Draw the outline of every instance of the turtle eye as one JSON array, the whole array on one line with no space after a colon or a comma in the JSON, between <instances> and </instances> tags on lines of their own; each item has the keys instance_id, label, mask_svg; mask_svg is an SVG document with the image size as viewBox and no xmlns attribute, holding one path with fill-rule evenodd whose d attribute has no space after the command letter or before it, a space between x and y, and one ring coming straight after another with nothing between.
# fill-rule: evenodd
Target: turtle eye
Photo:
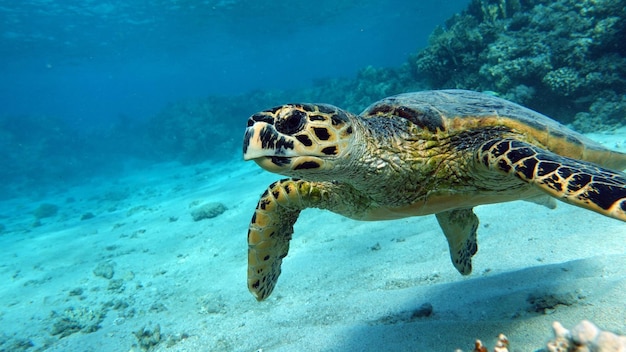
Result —
<instances>
[{"instance_id":1,"label":"turtle eye","mask_svg":"<svg viewBox=\"0 0 626 352\"><path fill-rule=\"evenodd\" d=\"M292 110L289 115L277 121L276 125L276 129L280 132L285 134L292 135L302 130L304 126L307 121L306 113L299 110Z\"/></svg>"}]
</instances>

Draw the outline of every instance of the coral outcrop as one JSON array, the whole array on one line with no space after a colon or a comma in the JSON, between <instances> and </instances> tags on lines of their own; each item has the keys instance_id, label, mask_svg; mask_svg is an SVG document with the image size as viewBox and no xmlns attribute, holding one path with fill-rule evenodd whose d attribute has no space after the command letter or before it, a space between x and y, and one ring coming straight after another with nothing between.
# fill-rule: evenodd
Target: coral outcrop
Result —
<instances>
[{"instance_id":1,"label":"coral outcrop","mask_svg":"<svg viewBox=\"0 0 626 352\"><path fill-rule=\"evenodd\" d=\"M537 352L626 352L626 337L602 330L592 323L586 320L584 320L570 330L565 329L559 322L553 322L554 339L548 342L545 348L537 350ZM509 352L509 340L504 334L500 334L492 352ZM471 352L488 352L488 349L481 340L476 340L474 349ZM462 352L460 349L454 352Z\"/></svg>"},{"instance_id":2,"label":"coral outcrop","mask_svg":"<svg viewBox=\"0 0 626 352\"><path fill-rule=\"evenodd\" d=\"M622 336L606 331L602 330L592 323L586 320L584 320L570 330L565 329L559 322L554 322L553 327L555 338L547 344L545 351L550 352L626 352L626 336Z\"/></svg>"},{"instance_id":3,"label":"coral outcrop","mask_svg":"<svg viewBox=\"0 0 626 352\"><path fill-rule=\"evenodd\" d=\"M416 76L426 75L434 88L462 88L482 91L487 90L498 92L501 96L532 107L564 122L572 122L577 113L588 111L595 102L623 105L622 99L618 93L626 90L626 48L622 43L626 42L626 8L623 1L615 0L561 0L557 1L537 0L473 0L466 11L448 20L445 26L437 29L431 36L429 46L410 60L410 64ZM626 118L623 114L618 123L626 123Z\"/></svg>"}]
</instances>

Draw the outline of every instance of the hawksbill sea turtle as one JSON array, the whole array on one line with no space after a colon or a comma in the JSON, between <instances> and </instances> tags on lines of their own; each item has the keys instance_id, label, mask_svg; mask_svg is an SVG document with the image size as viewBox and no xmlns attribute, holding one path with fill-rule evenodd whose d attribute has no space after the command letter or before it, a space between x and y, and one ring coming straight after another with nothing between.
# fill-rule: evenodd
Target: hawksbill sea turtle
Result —
<instances>
[{"instance_id":1,"label":"hawksbill sea turtle","mask_svg":"<svg viewBox=\"0 0 626 352\"><path fill-rule=\"evenodd\" d=\"M477 251L476 233L479 221L472 208L477 205L520 200L528 200L554 208L556 199L626 222L626 174L615 170L626 169L626 154L610 150L539 113L495 96L464 90L441 90L400 94L380 100L357 115L327 104L287 104L254 114L248 119L243 144L243 156L269 171L290 177L271 184L261 196L249 226L248 237L248 288L259 301L271 295L280 274L282 259L287 255L294 224L304 208L321 208L356 220L383 220L434 214L448 242L452 263L461 274L466 275L472 271L471 258Z\"/></svg>"}]
</instances>

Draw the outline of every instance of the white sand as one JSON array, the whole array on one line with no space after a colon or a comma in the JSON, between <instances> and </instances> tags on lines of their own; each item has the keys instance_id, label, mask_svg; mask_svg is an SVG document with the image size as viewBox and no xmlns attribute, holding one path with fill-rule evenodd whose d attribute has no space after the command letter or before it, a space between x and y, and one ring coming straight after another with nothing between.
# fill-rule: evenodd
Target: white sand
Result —
<instances>
[{"instance_id":1,"label":"white sand","mask_svg":"<svg viewBox=\"0 0 626 352\"><path fill-rule=\"evenodd\" d=\"M452 351L456 348L471 350L477 337L491 347L499 332L507 334L514 352L539 350L552 335L549 324L558 319L568 328L587 318L603 328L626 334L626 223L561 203L555 211L524 201L475 208L481 220L478 253L474 258L474 274L464 278L451 265L446 242L433 215L386 222L356 222L325 211L307 210L302 213L277 288L267 301L258 303L246 289L246 230L258 197L269 183L281 177L260 170L255 164L236 161L231 164L184 166L173 164L162 165L116 180L102 179L40 199L17 199L1 203L0 221L6 228L0 236L2 255L0 262L0 350L11 350L29 340L35 345L32 350L46 348L50 351L140 351L135 332L160 326L161 338L154 351ZM229 209L217 218L193 222L190 205L222 201ZM105 313L95 332L79 331L59 339L60 324L79 320ZM42 219L40 227L33 227L33 210L42 203L53 203L61 208L56 216ZM595 139L615 149L626 151L626 129L614 134L593 135ZM531 296L555 298L562 303L540 312L532 311ZM113 266L114 274L110 280L92 273L101 262ZM434 308L431 317L416 317L413 313L427 302ZM96 217L81 221L82 214L92 212Z\"/></svg>"}]
</instances>

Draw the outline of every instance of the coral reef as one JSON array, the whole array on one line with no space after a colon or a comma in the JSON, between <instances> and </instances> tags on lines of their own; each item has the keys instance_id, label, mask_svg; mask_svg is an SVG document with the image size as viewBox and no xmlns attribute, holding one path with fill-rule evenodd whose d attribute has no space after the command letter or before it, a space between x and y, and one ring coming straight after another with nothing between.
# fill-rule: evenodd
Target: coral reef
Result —
<instances>
[{"instance_id":1,"label":"coral reef","mask_svg":"<svg viewBox=\"0 0 626 352\"><path fill-rule=\"evenodd\" d=\"M559 322L554 322L552 327L554 332L555 338L547 343L546 348L537 350L537 352L626 352L626 336L622 336L606 331L602 330L592 323L586 320L584 320L570 330L565 329ZM493 350L495 352L509 352L509 340L504 334L500 334ZM474 349L471 352L488 352L488 348L483 344L481 340L476 340ZM454 352L462 352L462 350L457 350Z\"/></svg>"},{"instance_id":2,"label":"coral reef","mask_svg":"<svg viewBox=\"0 0 626 352\"><path fill-rule=\"evenodd\" d=\"M161 159L176 159L185 163L193 163L210 159L229 159L235 153L232 133L229 133L229 128L234 129L235 116L246 116L245 112L237 110L238 104L231 104L228 97L210 97L203 99L191 99L177 102L169 105L150 121L148 131L150 139Z\"/></svg>"},{"instance_id":3,"label":"coral reef","mask_svg":"<svg viewBox=\"0 0 626 352\"><path fill-rule=\"evenodd\" d=\"M494 347L493 352L509 352L508 348L509 344L508 338L504 334L500 334L496 343ZM472 352L488 352L488 348L485 346L481 340L475 340L475 346ZM454 352L461 352L463 351L458 349Z\"/></svg>"},{"instance_id":4,"label":"coral reef","mask_svg":"<svg viewBox=\"0 0 626 352\"><path fill-rule=\"evenodd\" d=\"M554 322L553 327L555 339L549 342L544 351L551 352L585 352L589 351L604 352L622 352L626 351L626 336L620 336L607 331L603 331L587 320L583 321L570 330L565 329L559 322Z\"/></svg>"},{"instance_id":5,"label":"coral reef","mask_svg":"<svg viewBox=\"0 0 626 352\"><path fill-rule=\"evenodd\" d=\"M439 28L431 35L429 46L409 60L415 76L426 75L434 88L448 87L495 91L504 97L530 106L564 122L571 122L577 113L586 111L601 98L606 103L623 105L622 99L613 93L626 89L626 50L622 44L626 39L626 8L620 0L587 1L569 0L550 1L542 0L517 1L495 0L473 0L466 11L448 20L445 27ZM623 114L619 123L625 123L626 119Z\"/></svg>"},{"instance_id":6,"label":"coral reef","mask_svg":"<svg viewBox=\"0 0 626 352\"><path fill-rule=\"evenodd\" d=\"M588 112L580 112L576 114L572 125L575 129L584 132L594 132L599 130L612 130L624 125L626 116L626 95L620 95L613 92L605 92L605 95L598 97L591 105Z\"/></svg>"}]
</instances>

